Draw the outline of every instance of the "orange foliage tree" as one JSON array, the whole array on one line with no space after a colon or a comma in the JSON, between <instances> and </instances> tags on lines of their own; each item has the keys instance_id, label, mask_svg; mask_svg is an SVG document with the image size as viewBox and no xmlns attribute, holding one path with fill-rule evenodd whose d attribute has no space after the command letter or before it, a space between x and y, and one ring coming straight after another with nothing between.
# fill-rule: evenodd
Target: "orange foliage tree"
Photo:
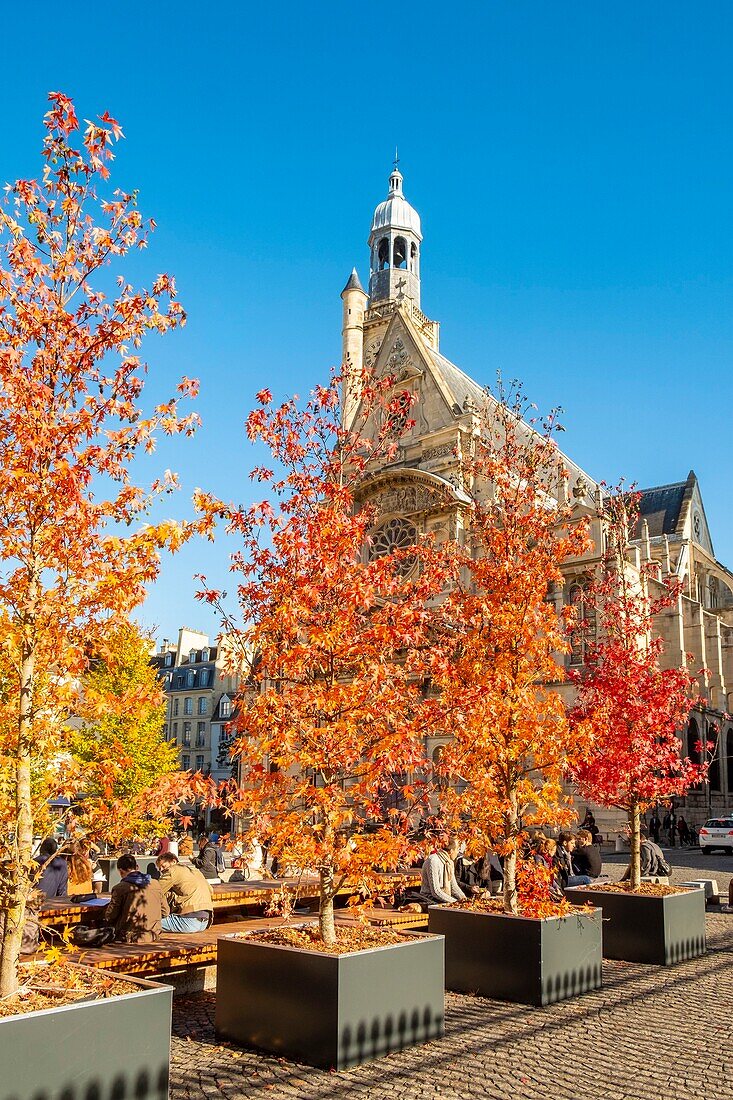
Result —
<instances>
[{"instance_id":1,"label":"orange foliage tree","mask_svg":"<svg viewBox=\"0 0 733 1100\"><path fill-rule=\"evenodd\" d=\"M494 848L504 860L504 908L507 913L540 913L548 893L538 902L534 868L527 865L517 879L518 861L528 826L557 824L570 820L571 808L561 789L564 772L578 744L571 744L566 706L555 686L566 678L561 656L567 649L568 608L558 611L548 594L562 584L561 565L588 550L587 523L573 517L571 506L557 498L564 465L553 438L558 427L555 412L542 422L522 419L528 408L519 387L478 409L463 459L463 486L473 500L468 511L466 545L456 548L450 593L436 614L431 676L439 693L434 702L434 730L450 736L438 767L452 782L441 798L444 813L470 835L472 847L479 852Z\"/></svg>"},{"instance_id":2,"label":"orange foliage tree","mask_svg":"<svg viewBox=\"0 0 733 1100\"><path fill-rule=\"evenodd\" d=\"M376 517L370 507L358 508L353 494L369 465L393 455L410 400L406 394L395 395L392 378L360 380L361 400L354 423L347 430L339 417L339 378L315 390L303 408L293 399L273 408L269 391L262 391L246 425L249 438L269 447L277 470L257 468L252 476L269 486L270 500L245 509L225 510L230 529L241 537L243 548L234 558L242 626L226 621L230 643L240 654L253 654L244 672L249 687L240 699L233 753L240 761L242 781L230 807L251 820L250 836L264 837L283 868L317 873L320 883L319 931L325 945L335 942L333 900L344 884L368 889L377 868L390 869L412 856L407 807L418 801L421 787L408 785L408 773L423 770L423 740L421 725L420 652L426 641L427 598L440 584L429 565L417 572L412 561L421 548L379 556L369 555L370 530ZM209 590L201 596L220 605L221 593ZM402 804L401 809L384 809L391 800Z\"/></svg>"},{"instance_id":3,"label":"orange foliage tree","mask_svg":"<svg viewBox=\"0 0 733 1100\"><path fill-rule=\"evenodd\" d=\"M17 961L27 898L35 872L32 857L34 827L44 828L48 795L57 792L70 732L66 722L75 691L99 636L144 599L145 584L158 574L161 547L177 547L187 532L173 522L140 525L155 496L176 486L170 473L146 489L133 483L130 466L136 453L153 451L156 433L192 432L197 418L180 416L176 397L143 416L140 400L147 368L136 353L147 332L163 333L185 322L172 279L160 274L149 289L134 289L120 277L116 286L102 270L145 242L152 223L144 223L134 195L118 190L103 196L96 189L107 177L120 127L107 113L81 130L71 101L61 93L51 93L40 178L9 184L0 211L0 677L0 729L2 840L0 851L0 996L10 995L17 986ZM178 391L193 395L196 385L184 379Z\"/></svg>"},{"instance_id":4,"label":"orange foliage tree","mask_svg":"<svg viewBox=\"0 0 733 1100\"><path fill-rule=\"evenodd\" d=\"M663 640L654 631L654 619L679 599L681 585L670 578L664 585L658 581L656 564L644 563L639 571L631 567L631 541L639 523L639 494L616 487L605 501L607 544L603 571L587 594L595 608L599 640L587 648L572 717L574 728L592 736L588 753L573 769L573 776L584 796L600 804L626 811L631 833L630 884L633 889L640 885L640 817L646 808L674 795L682 795L691 786L703 780L707 769L681 756L681 743L676 731L683 727L695 702L694 681L685 667L662 668Z\"/></svg>"}]
</instances>

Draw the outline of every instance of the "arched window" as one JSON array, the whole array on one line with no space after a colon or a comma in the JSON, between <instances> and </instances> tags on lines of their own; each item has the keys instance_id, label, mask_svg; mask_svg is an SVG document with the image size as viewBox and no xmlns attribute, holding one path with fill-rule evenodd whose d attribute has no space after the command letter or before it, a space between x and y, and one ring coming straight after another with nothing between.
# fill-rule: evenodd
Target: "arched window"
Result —
<instances>
[{"instance_id":1,"label":"arched window","mask_svg":"<svg viewBox=\"0 0 733 1100\"><path fill-rule=\"evenodd\" d=\"M407 268L407 241L402 237L398 237L394 239L393 250L393 268Z\"/></svg>"},{"instance_id":2,"label":"arched window","mask_svg":"<svg viewBox=\"0 0 733 1100\"><path fill-rule=\"evenodd\" d=\"M447 775L439 770L445 747L442 743L434 748L432 752L433 774L433 779L436 786L439 790L445 790L449 785L449 781Z\"/></svg>"},{"instance_id":3,"label":"arched window","mask_svg":"<svg viewBox=\"0 0 733 1100\"><path fill-rule=\"evenodd\" d=\"M587 582L574 582L570 587L568 594L568 601L575 611L575 621L570 636L571 651L570 656L570 663L575 665L583 663L589 648L596 640L596 620L595 609L589 596Z\"/></svg>"},{"instance_id":4,"label":"arched window","mask_svg":"<svg viewBox=\"0 0 733 1100\"><path fill-rule=\"evenodd\" d=\"M389 266L389 238L383 238L379 241L377 254L378 264L378 270L383 270Z\"/></svg>"},{"instance_id":5,"label":"arched window","mask_svg":"<svg viewBox=\"0 0 733 1100\"><path fill-rule=\"evenodd\" d=\"M201 655L201 660L205 662L209 660L210 656L210 652L208 648L203 648Z\"/></svg>"},{"instance_id":6,"label":"arched window","mask_svg":"<svg viewBox=\"0 0 733 1100\"><path fill-rule=\"evenodd\" d=\"M409 270L417 274L417 245L412 241L410 248L410 261Z\"/></svg>"},{"instance_id":7,"label":"arched window","mask_svg":"<svg viewBox=\"0 0 733 1100\"><path fill-rule=\"evenodd\" d=\"M714 743L712 748L708 751L713 754L709 758L708 782L712 791L719 792L722 790L721 780L720 749L719 739L716 733L711 730L708 735L708 739Z\"/></svg>"},{"instance_id":8,"label":"arched window","mask_svg":"<svg viewBox=\"0 0 733 1100\"><path fill-rule=\"evenodd\" d=\"M692 716L689 720L687 730L687 755L692 763L699 766L702 762L703 758L701 748L701 739L700 730L696 719ZM699 791L702 787L702 783L698 783L691 788Z\"/></svg>"},{"instance_id":9,"label":"arched window","mask_svg":"<svg viewBox=\"0 0 733 1100\"><path fill-rule=\"evenodd\" d=\"M189 663L193 664L196 660L196 652L193 648L189 654Z\"/></svg>"},{"instance_id":10,"label":"arched window","mask_svg":"<svg viewBox=\"0 0 733 1100\"><path fill-rule=\"evenodd\" d=\"M187 672L186 682L186 686L190 688L194 686L195 678L195 671L191 670Z\"/></svg>"}]
</instances>

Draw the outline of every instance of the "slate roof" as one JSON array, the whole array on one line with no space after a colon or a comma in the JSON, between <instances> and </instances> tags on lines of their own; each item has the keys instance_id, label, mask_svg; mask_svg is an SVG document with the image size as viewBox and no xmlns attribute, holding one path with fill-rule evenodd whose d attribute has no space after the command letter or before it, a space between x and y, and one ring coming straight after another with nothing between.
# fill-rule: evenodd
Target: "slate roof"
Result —
<instances>
[{"instance_id":1,"label":"slate roof","mask_svg":"<svg viewBox=\"0 0 733 1100\"><path fill-rule=\"evenodd\" d=\"M342 294L351 289L357 289L363 292L363 288L360 281L356 268L353 268L350 276L342 292Z\"/></svg>"},{"instance_id":2,"label":"slate roof","mask_svg":"<svg viewBox=\"0 0 733 1100\"><path fill-rule=\"evenodd\" d=\"M686 481L642 490L640 500L640 519L646 519L651 537L676 534L686 494L694 484L695 476L692 470Z\"/></svg>"},{"instance_id":3,"label":"slate roof","mask_svg":"<svg viewBox=\"0 0 733 1100\"><path fill-rule=\"evenodd\" d=\"M463 412L463 403L467 396L479 408L483 407L487 400L487 390L441 354L433 349L426 349L439 373L444 380L454 398L455 403L459 406L457 413Z\"/></svg>"}]
</instances>

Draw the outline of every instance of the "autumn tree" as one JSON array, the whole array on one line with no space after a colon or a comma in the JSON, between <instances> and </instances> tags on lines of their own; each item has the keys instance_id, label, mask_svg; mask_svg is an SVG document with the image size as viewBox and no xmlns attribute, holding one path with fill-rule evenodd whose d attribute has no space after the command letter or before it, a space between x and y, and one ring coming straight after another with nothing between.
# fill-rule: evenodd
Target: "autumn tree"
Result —
<instances>
[{"instance_id":1,"label":"autumn tree","mask_svg":"<svg viewBox=\"0 0 733 1100\"><path fill-rule=\"evenodd\" d=\"M47 796L56 790L60 765L68 755L70 732L67 720L76 688L99 637L143 600L146 584L158 574L161 548L176 548L187 532L172 521L156 525L143 522L154 498L176 486L170 473L146 488L134 482L130 468L137 453L153 451L157 433L192 432L196 417L181 417L175 397L144 415L141 400L147 367L137 354L144 336L177 328L185 319L172 279L160 274L149 289L135 289L120 275L115 283L107 269L132 249L143 247L153 223L143 221L134 193L108 189L109 167L121 127L107 113L80 128L72 102L61 93L51 93L40 177L9 184L0 213L0 636L3 689L0 698L0 745L5 839L0 860L0 997L13 993L26 901L34 873L32 850L35 823L43 827ZM183 379L180 394L193 394L196 385Z\"/></svg>"},{"instance_id":2,"label":"autumn tree","mask_svg":"<svg viewBox=\"0 0 733 1100\"><path fill-rule=\"evenodd\" d=\"M671 578L661 583L656 563L648 562L635 569L631 544L639 523L639 493L618 487L605 497L606 550L603 570L587 594L595 610L598 639L587 647L573 716L573 727L592 736L588 755L574 766L573 776L584 796L602 805L623 810L627 814L631 835L630 888L637 888L640 882L640 819L645 809L661 800L681 794L704 778L706 769L681 756L681 743L676 731L684 725L695 702L694 681L686 667L663 668L663 640L655 630L655 618L677 602L680 594L679 584Z\"/></svg>"},{"instance_id":3,"label":"autumn tree","mask_svg":"<svg viewBox=\"0 0 733 1100\"><path fill-rule=\"evenodd\" d=\"M518 896L517 860L529 826L557 824L569 820L570 806L563 794L563 775L573 752L565 704L557 687L566 677L562 657L566 650L567 609L557 608L551 594L563 584L561 566L588 549L587 525L562 498L563 461L553 438L559 426L555 412L543 421L522 419L530 411L518 387L496 399L487 395L485 406L476 412L471 438L465 441L462 463L463 487L471 497L465 545L456 549L450 593L436 614L432 680L437 690L434 731L450 736L438 768L452 783L442 794L443 812L467 831L475 851L496 850L504 859L504 910L516 914L524 899Z\"/></svg>"},{"instance_id":4,"label":"autumn tree","mask_svg":"<svg viewBox=\"0 0 733 1100\"><path fill-rule=\"evenodd\" d=\"M259 406L247 418L247 434L270 450L274 469L259 467L253 476L268 487L268 499L245 509L227 510L229 527L243 542L232 563L238 578L239 623L225 622L230 644L255 656L242 677L250 686L239 702L234 755L240 760L243 780L231 808L252 820L251 836L267 835L270 850L285 867L317 872L320 882L319 931L325 945L335 943L333 900L342 885L368 885L376 868L392 868L412 854L404 809L383 819L385 796L396 791L405 806L413 802L418 792L407 784L408 773L423 770L423 739L418 651L425 642L426 599L437 583L429 566L415 572L413 560L420 547L380 557L369 553L374 511L356 506L355 491L369 467L395 453L398 432L408 429L409 395L395 393L392 379L373 380L364 375L359 386L362 400L349 429L341 421L338 378L315 390L304 407L291 399L276 407L266 389L258 395ZM222 594L209 590L205 596L217 604Z\"/></svg>"},{"instance_id":5,"label":"autumn tree","mask_svg":"<svg viewBox=\"0 0 733 1100\"><path fill-rule=\"evenodd\" d=\"M163 823L156 820L150 806L160 806L161 779L178 772L178 752L175 742L166 741L163 734L166 707L165 696L150 660L151 642L134 623L124 623L111 630L109 636L100 641L99 648L82 682L76 718L79 724L70 739L71 770L75 775L74 787L83 795L83 807L98 833L113 840L129 834L129 830L154 834Z\"/></svg>"}]
</instances>

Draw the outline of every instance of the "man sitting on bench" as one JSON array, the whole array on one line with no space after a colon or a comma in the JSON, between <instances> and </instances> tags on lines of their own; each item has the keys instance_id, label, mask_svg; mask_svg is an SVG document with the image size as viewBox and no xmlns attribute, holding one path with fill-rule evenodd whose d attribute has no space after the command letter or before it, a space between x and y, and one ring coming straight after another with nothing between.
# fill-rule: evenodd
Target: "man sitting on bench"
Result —
<instances>
[{"instance_id":1,"label":"man sitting on bench","mask_svg":"<svg viewBox=\"0 0 733 1100\"><path fill-rule=\"evenodd\" d=\"M173 853L167 852L158 857L156 863L160 873L160 885L167 898L172 912L161 920L162 931L181 933L193 933L206 930L213 921L213 893L203 874L195 867L182 865Z\"/></svg>"},{"instance_id":2,"label":"man sitting on bench","mask_svg":"<svg viewBox=\"0 0 733 1100\"><path fill-rule=\"evenodd\" d=\"M134 856L126 854L119 857L116 864L122 879L111 891L111 898L105 912L105 924L114 927L115 940L130 943L151 943L157 940L161 931L162 912L168 909L159 882L138 869L137 860Z\"/></svg>"}]
</instances>

